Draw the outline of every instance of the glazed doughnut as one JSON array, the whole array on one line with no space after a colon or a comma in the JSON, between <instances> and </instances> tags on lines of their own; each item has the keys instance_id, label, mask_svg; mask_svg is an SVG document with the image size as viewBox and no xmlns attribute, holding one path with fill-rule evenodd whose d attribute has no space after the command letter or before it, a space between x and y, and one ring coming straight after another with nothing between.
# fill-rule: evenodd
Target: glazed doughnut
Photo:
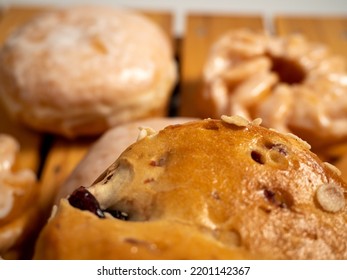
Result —
<instances>
[{"instance_id":1,"label":"glazed doughnut","mask_svg":"<svg viewBox=\"0 0 347 280\"><path fill-rule=\"evenodd\" d=\"M34 202L37 201L39 193L37 191L36 178L35 174L29 169L25 169L18 171L14 171L13 168L16 160L16 156L19 151L19 145L16 139L9 135L5 134L0 134L0 256L5 259L17 259L30 257L28 250L30 250L29 242L33 243L31 239L36 232L38 226L40 221L38 216L39 208Z\"/></svg>"},{"instance_id":2,"label":"glazed doughnut","mask_svg":"<svg viewBox=\"0 0 347 280\"><path fill-rule=\"evenodd\" d=\"M207 119L167 127L157 133L150 129L144 129L139 140L127 148L110 167L100 175L91 186L81 186L66 198L62 199L53 215L40 234L35 250L35 259L347 259L347 219L346 196L347 186L341 178L337 169L329 164L323 162L309 150L310 144L291 134L284 134L260 126L261 119L250 121L238 116L231 117L223 116L221 120Z\"/></svg>"},{"instance_id":3,"label":"glazed doughnut","mask_svg":"<svg viewBox=\"0 0 347 280\"><path fill-rule=\"evenodd\" d=\"M264 126L274 128L280 131L294 133L309 142L315 150L320 147L334 143L347 138L347 76L343 59L332 54L327 46L311 42L301 35L295 34L284 36L272 36L265 33L252 31L247 29L238 29L227 33L214 43L204 66L203 88L198 95L198 117L218 117L223 114L232 115L240 115L250 120L258 117L262 118Z\"/></svg>"},{"instance_id":4,"label":"glazed doughnut","mask_svg":"<svg viewBox=\"0 0 347 280\"><path fill-rule=\"evenodd\" d=\"M159 26L136 12L105 7L84 7L79 6L45 13L35 18L21 27L8 38L0 51L0 98L13 118L37 130L59 134L69 137L100 134L115 125L129 121L152 116L166 116L168 104L177 75L175 62L171 44Z\"/></svg>"},{"instance_id":5,"label":"glazed doughnut","mask_svg":"<svg viewBox=\"0 0 347 280\"><path fill-rule=\"evenodd\" d=\"M139 133L139 129L149 127L156 130L160 130L169 125L177 124L194 120L193 118L173 117L158 117L156 118L150 118L131 122L120 125L110 129L107 131L94 143L85 156L78 164L59 189L56 198L56 204L61 199L72 193L74 190L80 186L87 186L92 184L96 177L100 175L106 168L110 166L119 155L130 145L136 142Z\"/></svg>"}]
</instances>

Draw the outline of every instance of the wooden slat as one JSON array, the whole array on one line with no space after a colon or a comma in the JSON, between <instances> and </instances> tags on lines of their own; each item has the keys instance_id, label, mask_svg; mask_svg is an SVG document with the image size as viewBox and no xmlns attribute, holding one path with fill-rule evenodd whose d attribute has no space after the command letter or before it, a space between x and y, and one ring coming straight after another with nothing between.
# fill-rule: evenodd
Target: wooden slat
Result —
<instances>
[{"instance_id":1,"label":"wooden slat","mask_svg":"<svg viewBox=\"0 0 347 280\"><path fill-rule=\"evenodd\" d=\"M23 24L32 18L32 17L37 15L43 12L48 10L48 8L32 6L32 7L13 6L8 8L4 10L3 15L3 17L0 23L0 43L1 45L11 32L12 32L19 26Z\"/></svg>"},{"instance_id":2,"label":"wooden slat","mask_svg":"<svg viewBox=\"0 0 347 280\"><path fill-rule=\"evenodd\" d=\"M54 203L54 199L59 187L63 184L66 179L86 153L97 138L87 138L73 141L59 137L55 137L48 153L43 170L41 180L42 189L40 194L41 196L39 203L42 209L42 212L47 218L50 213L50 209Z\"/></svg>"},{"instance_id":3,"label":"wooden slat","mask_svg":"<svg viewBox=\"0 0 347 280\"><path fill-rule=\"evenodd\" d=\"M191 14L187 16L185 35L182 43L181 60L181 96L179 114L183 116L195 116L194 105L195 96L199 89L200 91L201 84L202 70L211 46L220 36L229 30L241 28L249 28L255 30L259 30L263 29L263 19L259 16L213 15Z\"/></svg>"},{"instance_id":4,"label":"wooden slat","mask_svg":"<svg viewBox=\"0 0 347 280\"><path fill-rule=\"evenodd\" d=\"M39 133L32 131L25 127L17 123L11 119L3 108L3 107L0 103L0 133L8 134L15 138L20 144L20 152L17 156L15 168L13 169L18 170L28 168L32 170L37 174L39 171L41 159L40 158L40 150L42 143L43 139L43 135Z\"/></svg>"},{"instance_id":5,"label":"wooden slat","mask_svg":"<svg viewBox=\"0 0 347 280\"><path fill-rule=\"evenodd\" d=\"M344 56L347 62L347 16L345 17L307 16L309 17L297 16L277 16L275 19L275 27L279 35L280 34L301 33L306 35L308 39L313 41L320 42L327 44L331 49L335 53Z\"/></svg>"},{"instance_id":6,"label":"wooden slat","mask_svg":"<svg viewBox=\"0 0 347 280\"><path fill-rule=\"evenodd\" d=\"M170 41L173 47L174 51L176 51L175 40L173 39L175 39L173 35L173 18L172 13L171 13L167 11L156 12L154 11L140 10L141 13L146 16L160 27L161 27L164 32Z\"/></svg>"},{"instance_id":7,"label":"wooden slat","mask_svg":"<svg viewBox=\"0 0 347 280\"><path fill-rule=\"evenodd\" d=\"M169 38L172 38L172 24L173 18L171 13L166 11L161 12L147 11L138 11L140 12L149 18L159 26L160 26Z\"/></svg>"}]
</instances>

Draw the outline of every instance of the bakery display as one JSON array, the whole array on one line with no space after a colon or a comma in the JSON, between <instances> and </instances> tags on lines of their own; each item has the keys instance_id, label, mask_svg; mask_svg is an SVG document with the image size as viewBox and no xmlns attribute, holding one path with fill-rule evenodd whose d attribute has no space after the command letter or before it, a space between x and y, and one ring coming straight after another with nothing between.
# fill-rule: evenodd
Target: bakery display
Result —
<instances>
[{"instance_id":1,"label":"bakery display","mask_svg":"<svg viewBox=\"0 0 347 280\"><path fill-rule=\"evenodd\" d=\"M193 118L173 117L158 117L156 118L150 118L123 124L110 129L101 136L89 149L87 153L81 161L77 165L59 189L55 199L57 204L60 199L65 197L73 192L77 188L80 186L87 186L92 184L96 177L100 175L103 171L111 165L114 161L126 148L137 140L139 133L139 129L143 129L148 128L156 130L160 130L169 125L172 125L194 120Z\"/></svg>"},{"instance_id":2,"label":"bakery display","mask_svg":"<svg viewBox=\"0 0 347 280\"><path fill-rule=\"evenodd\" d=\"M242 116L249 120L258 117L262 118L264 126L274 128L280 131L294 133L309 142L315 151L319 151L330 145L347 139L347 107L346 103L347 85L347 75L344 60L331 52L327 46L309 41L304 35L294 34L283 36L270 35L264 32L257 32L246 29L237 29L226 33L212 45L209 55L205 62L203 77L203 86L197 98L199 117L218 117L223 114Z\"/></svg>"},{"instance_id":3,"label":"bakery display","mask_svg":"<svg viewBox=\"0 0 347 280\"><path fill-rule=\"evenodd\" d=\"M2 10L0 28L0 75L0 101L15 120L44 133L37 133L8 121L6 111L0 112L0 161L5 163L0 171L0 259L26 259L32 256L32 246L45 218L49 216L53 195L60 185L51 217L41 234L35 250L35 259L306 259L346 259L345 232L345 208L346 188L341 179L346 180L346 150L344 120L345 69L341 60L333 56L327 48L309 41L300 35L280 37L243 30L236 31L218 47L214 46L205 69L205 86L198 99L188 98L186 108L195 112L196 102L201 113L195 116L219 118L221 114L239 114L247 119L223 117L222 121L207 120L161 129L169 125L193 120L173 118L146 118L166 115L172 87L176 80L176 71L172 56L171 43L175 43L180 78L170 116L174 116L181 93L192 92L201 84L201 65L207 49L219 34L228 27L247 27L257 30L264 28L261 17L195 14L193 20L189 14L182 38L165 38L156 25L152 31L146 31L148 20L135 12L98 7L76 7L57 11L56 7L23 25L24 21L50 7L12 6ZM318 17L316 21L285 20L273 21L277 34L299 32L329 44L339 53L344 54L344 19ZM112 48L120 50L112 40L114 21L133 21L133 14L137 19L134 25L126 23L122 34L131 28L129 41L139 32L140 39L130 48L135 56L122 56L114 63L107 60ZM170 35L172 14L144 12ZM62 139L60 135L70 138L100 134L107 131L91 148L73 172L69 173L96 137L85 137L81 139ZM286 132L293 132L309 142L320 158L335 164L342 172L327 163L323 163L308 150L308 144ZM110 78L124 60L131 62L134 71L116 72L117 79ZM13 133L23 145L17 162L14 155L20 150L17 141L3 133ZM79 33L65 24L67 20L72 24L89 30ZM258 115L263 119L262 126L275 128L285 134L259 127ZM70 13L89 15L76 23ZM78 39L79 51L65 51ZM37 171L37 182L33 172L19 170L27 165ZM154 60L153 69L145 58L148 54ZM228 133L238 135L226 144ZM16 26L22 26L4 41ZM128 182L128 167L134 172ZM115 98L111 97L112 86L116 88ZM45 77L42 81L34 80L35 76ZM81 65L86 74L76 70ZM63 92L62 98L57 98L59 90ZM95 19L100 13L104 20ZM159 41L152 39L160 33ZM209 136L217 134L213 142Z\"/></svg>"},{"instance_id":4,"label":"bakery display","mask_svg":"<svg viewBox=\"0 0 347 280\"><path fill-rule=\"evenodd\" d=\"M31 257L33 242L33 238L36 233L39 222L39 207L36 203L39 194L36 182L36 176L32 171L27 169L19 170L15 170L16 157L19 151L19 145L16 139L9 135L0 133L0 138L0 257L6 259L18 259Z\"/></svg>"},{"instance_id":5,"label":"bakery display","mask_svg":"<svg viewBox=\"0 0 347 280\"><path fill-rule=\"evenodd\" d=\"M41 233L35 248L35 259L347 259L346 196L347 186L339 176L339 170L327 163L322 162L310 149L310 144L291 134L285 134L260 126L261 119L249 121L239 116L228 117L224 115L220 120L207 119L169 126L158 132L148 128L142 128L138 141L128 147L91 185L80 186L66 198L62 199Z\"/></svg>"},{"instance_id":6,"label":"bakery display","mask_svg":"<svg viewBox=\"0 0 347 280\"><path fill-rule=\"evenodd\" d=\"M98 6L94 7L79 6L43 13L20 27L7 38L0 51L0 98L13 118L37 130L62 135L71 138L80 136L100 134L115 125L142 118L154 116L166 116L172 89L176 81L176 67L171 44L159 26L144 16L133 11Z\"/></svg>"}]
</instances>

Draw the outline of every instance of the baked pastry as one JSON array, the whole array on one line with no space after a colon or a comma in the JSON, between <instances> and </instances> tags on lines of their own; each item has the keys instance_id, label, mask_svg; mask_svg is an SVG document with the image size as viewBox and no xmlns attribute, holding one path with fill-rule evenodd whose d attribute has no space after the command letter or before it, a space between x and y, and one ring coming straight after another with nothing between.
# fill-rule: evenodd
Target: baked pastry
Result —
<instances>
[{"instance_id":1,"label":"baked pastry","mask_svg":"<svg viewBox=\"0 0 347 280\"><path fill-rule=\"evenodd\" d=\"M176 80L176 67L170 43L160 27L145 17L132 11L115 9L108 7L85 7L80 6L44 13L20 28L7 39L0 52L0 98L12 116L19 121L37 130L73 137L87 135L100 134L112 126L129 121L152 116L165 116L172 89Z\"/></svg>"},{"instance_id":2,"label":"baked pastry","mask_svg":"<svg viewBox=\"0 0 347 280\"><path fill-rule=\"evenodd\" d=\"M290 132L296 134L310 143L315 152L327 145L338 142L347 138L347 107L346 103L347 87L347 77L344 60L340 57L333 55L327 46L311 42L302 35L298 34L293 34L285 36L272 36L263 32L257 32L246 29L237 29L227 33L214 43L204 66L203 87L196 99L198 106L198 117L218 117L223 114L230 115L240 115L250 120L258 117L262 118L264 126L274 128L282 132Z\"/></svg>"},{"instance_id":3,"label":"baked pastry","mask_svg":"<svg viewBox=\"0 0 347 280\"><path fill-rule=\"evenodd\" d=\"M341 179L336 168L324 163L309 150L309 145L299 138L290 134L283 134L261 127L259 118L250 122L238 116L230 117L222 116L222 120L207 119L167 127L156 134L148 129L143 131L139 140L125 150L115 162L90 186L82 186L73 192L67 199L63 199L40 235L35 250L35 259L257 259L347 259L347 211L345 201L347 186Z\"/></svg>"},{"instance_id":4,"label":"baked pastry","mask_svg":"<svg viewBox=\"0 0 347 280\"><path fill-rule=\"evenodd\" d=\"M36 233L37 227L40 221L38 216L39 208L34 202L38 200L38 194L35 175L31 170L27 169L16 171L14 169L17 154L19 150L19 145L16 139L9 135L5 134L0 134L0 256L5 259L15 259L28 258L32 252L33 243L32 239Z\"/></svg>"},{"instance_id":5,"label":"baked pastry","mask_svg":"<svg viewBox=\"0 0 347 280\"><path fill-rule=\"evenodd\" d=\"M159 117L155 118L150 118L131 122L120 125L110 129L107 131L94 143L85 156L79 163L59 189L55 199L58 204L59 200L67 196L80 186L90 186L98 176L113 163L126 148L135 142L139 134L139 128L150 128L156 130L160 130L167 126L186 122L194 120L193 118L173 117Z\"/></svg>"}]
</instances>

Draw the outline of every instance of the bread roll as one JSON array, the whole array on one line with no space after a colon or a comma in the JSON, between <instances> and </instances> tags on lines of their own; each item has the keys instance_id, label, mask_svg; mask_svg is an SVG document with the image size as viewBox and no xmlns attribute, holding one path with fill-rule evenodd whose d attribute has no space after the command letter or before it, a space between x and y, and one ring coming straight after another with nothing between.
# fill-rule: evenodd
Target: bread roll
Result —
<instances>
[{"instance_id":1,"label":"bread roll","mask_svg":"<svg viewBox=\"0 0 347 280\"><path fill-rule=\"evenodd\" d=\"M156 133L148 129L143 131L139 140L125 150L113 164L89 186L83 186L74 191L67 199L62 199L55 213L41 233L35 251L35 259L273 259L347 259L347 214L345 200L347 186L340 178L337 169L323 162L309 150L309 145L294 135L281 133L261 127L259 119L250 122L240 117L224 117L220 120L209 119L170 126Z\"/></svg>"},{"instance_id":2,"label":"bread roll","mask_svg":"<svg viewBox=\"0 0 347 280\"><path fill-rule=\"evenodd\" d=\"M105 7L91 7L79 6L45 13L35 18L20 28L9 37L0 51L0 99L14 119L40 131L59 134L72 138L79 136L100 134L115 125L129 121L152 116L165 116L172 89L175 83L177 74L171 44L161 29L153 22L136 12Z\"/></svg>"},{"instance_id":3,"label":"bread roll","mask_svg":"<svg viewBox=\"0 0 347 280\"><path fill-rule=\"evenodd\" d=\"M159 117L157 118L150 118L123 124L110 129L101 136L92 146L84 158L79 163L59 189L56 198L56 204L61 199L72 193L74 190L80 186L88 186L92 184L96 177L98 177L105 169L111 165L114 161L127 147L135 142L139 134L139 129L148 127L156 130L160 130L169 125L177 124L194 120L193 118L171 117L169 118Z\"/></svg>"}]
</instances>

